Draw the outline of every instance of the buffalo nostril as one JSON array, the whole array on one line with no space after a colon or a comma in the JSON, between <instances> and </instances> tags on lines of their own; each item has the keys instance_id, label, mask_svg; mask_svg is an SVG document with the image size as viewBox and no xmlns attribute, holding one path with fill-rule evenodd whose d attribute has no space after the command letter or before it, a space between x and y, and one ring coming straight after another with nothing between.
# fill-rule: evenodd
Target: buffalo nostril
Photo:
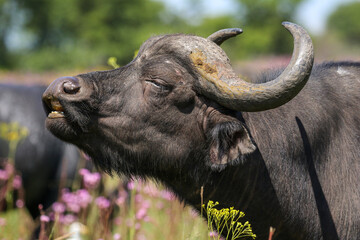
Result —
<instances>
[{"instance_id":1,"label":"buffalo nostril","mask_svg":"<svg viewBox=\"0 0 360 240\"><path fill-rule=\"evenodd\" d=\"M70 79L72 80L65 81L63 84L63 89L65 93L70 94L75 94L80 90L80 86L78 80L76 79Z\"/></svg>"}]
</instances>

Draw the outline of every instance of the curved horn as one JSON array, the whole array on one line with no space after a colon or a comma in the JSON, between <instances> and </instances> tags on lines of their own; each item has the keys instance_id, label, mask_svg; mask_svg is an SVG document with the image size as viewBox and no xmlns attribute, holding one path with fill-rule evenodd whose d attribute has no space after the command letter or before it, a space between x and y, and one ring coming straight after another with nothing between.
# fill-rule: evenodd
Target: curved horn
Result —
<instances>
[{"instance_id":1,"label":"curved horn","mask_svg":"<svg viewBox=\"0 0 360 240\"><path fill-rule=\"evenodd\" d=\"M216 32L212 34L208 37L206 38L220 46L224 41L228 39L236 36L242 33L243 31L242 29L238 28L230 28L226 29L223 29Z\"/></svg>"},{"instance_id":2,"label":"curved horn","mask_svg":"<svg viewBox=\"0 0 360 240\"><path fill-rule=\"evenodd\" d=\"M307 32L301 26L288 22L283 22L284 27L294 36L294 48L292 57L290 62L280 76L273 80L265 83L256 84L244 81L237 76L230 65L229 61L225 62L216 61L212 56L200 50L191 53L190 58L199 72L201 76L197 85L198 90L203 94L224 106L234 110L251 112L256 111L261 111L278 107L289 101L299 93L307 81L311 71L313 63L313 47L311 39ZM216 37L211 39L217 39Z\"/></svg>"}]
</instances>

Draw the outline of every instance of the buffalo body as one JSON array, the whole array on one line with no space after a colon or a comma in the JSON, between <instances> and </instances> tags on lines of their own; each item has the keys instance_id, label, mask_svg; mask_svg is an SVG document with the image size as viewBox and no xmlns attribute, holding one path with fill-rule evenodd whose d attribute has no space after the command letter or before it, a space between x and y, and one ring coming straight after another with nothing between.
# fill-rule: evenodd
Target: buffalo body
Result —
<instances>
[{"instance_id":1,"label":"buffalo body","mask_svg":"<svg viewBox=\"0 0 360 240\"><path fill-rule=\"evenodd\" d=\"M245 212L246 216L242 221L249 220L259 239L266 239L270 225L277 229L275 239L360 239L360 189L359 185L360 163L360 63L348 62L327 63L314 66L309 77L312 65L310 41L302 39L303 31L295 40L295 46L303 44L306 50L295 49L293 59L285 70L267 72L257 79L253 80L253 84L231 80L236 75L226 70L230 64L225 54L218 46L218 34L208 39L180 34L153 37L144 43L135 59L126 66L110 71L93 72L55 80L44 93L43 98L48 116L46 123L48 129L59 138L75 144L88 153L99 167L108 172L154 179L162 182L182 200L199 210L201 206L200 192L203 186L203 201L218 201L221 207L234 207ZM292 96L278 101L280 92L262 90L270 85L275 88L298 77L302 82L296 86ZM234 94L242 98L240 102L231 102ZM249 112L236 110L242 108L241 101ZM271 96L270 103L275 105L267 105L266 96ZM244 93L245 89L250 90L252 94ZM259 109L265 104L264 111Z\"/></svg>"},{"instance_id":2,"label":"buffalo body","mask_svg":"<svg viewBox=\"0 0 360 240\"><path fill-rule=\"evenodd\" d=\"M0 84L0 122L8 124L13 123L17 123L21 126L26 128L28 132L27 136L22 140L18 144L15 155L15 168L22 176L25 193L25 205L34 219L40 214L38 207L39 203L43 205L45 209L57 200L60 183L62 187L71 186L72 179L74 179L79 159L79 153L75 146L65 143L56 138L45 129L45 116L43 112L41 97L46 87L42 86L23 86ZM9 143L4 139L0 139L0 157L3 163L8 156L9 152Z\"/></svg>"}]
</instances>

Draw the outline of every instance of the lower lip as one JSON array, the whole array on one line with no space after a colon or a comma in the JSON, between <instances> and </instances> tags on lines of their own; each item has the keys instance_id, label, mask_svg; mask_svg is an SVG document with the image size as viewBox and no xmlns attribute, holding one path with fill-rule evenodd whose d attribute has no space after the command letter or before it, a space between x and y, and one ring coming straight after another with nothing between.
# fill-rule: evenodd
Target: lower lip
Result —
<instances>
[{"instance_id":1,"label":"lower lip","mask_svg":"<svg viewBox=\"0 0 360 240\"><path fill-rule=\"evenodd\" d=\"M53 111L48 114L48 118L52 119L59 118L64 118L64 116L63 112L55 111Z\"/></svg>"}]
</instances>

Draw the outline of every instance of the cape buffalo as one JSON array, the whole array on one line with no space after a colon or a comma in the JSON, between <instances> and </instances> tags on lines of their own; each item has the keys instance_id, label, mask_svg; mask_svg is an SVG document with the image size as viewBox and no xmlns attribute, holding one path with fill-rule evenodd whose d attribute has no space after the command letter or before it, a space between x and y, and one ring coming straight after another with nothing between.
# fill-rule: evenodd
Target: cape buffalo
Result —
<instances>
[{"instance_id":1,"label":"cape buffalo","mask_svg":"<svg viewBox=\"0 0 360 240\"><path fill-rule=\"evenodd\" d=\"M70 145L63 142L53 136L46 130L44 125L45 121L41 99L42 94L47 87L41 86L25 86L4 84L0 84L0 123L17 123L28 130L28 134L24 140L20 141L17 147L15 155L15 169L21 174L23 185L25 192L25 205L34 219L40 215L38 205L42 204L45 209L57 200L60 182L61 180L63 187L70 186L77 170L79 159L79 153L75 146ZM0 138L0 162L4 162L9 153L9 145L6 140ZM69 181L67 184L66 179Z\"/></svg>"},{"instance_id":2,"label":"cape buffalo","mask_svg":"<svg viewBox=\"0 0 360 240\"><path fill-rule=\"evenodd\" d=\"M294 37L294 49L291 61L284 70L272 71L251 82L242 80L233 70L227 56L219 46L225 40L240 33L241 29L226 29L215 33L206 39L194 35L177 34L152 37L142 45L136 58L125 66L111 71L101 71L60 78L54 81L42 95L47 115L46 126L57 137L77 145L92 157L95 163L106 172L149 178L162 182L182 200L199 210L201 206L200 190L203 185L203 201L220 201L220 208L233 206L244 211L253 228L259 239L266 239L270 225L276 228L275 239L360 239L360 189L359 185L360 163L360 105L360 63L342 62L320 64L313 68L313 48L311 40L305 30L296 24L283 23Z\"/></svg>"}]
</instances>

